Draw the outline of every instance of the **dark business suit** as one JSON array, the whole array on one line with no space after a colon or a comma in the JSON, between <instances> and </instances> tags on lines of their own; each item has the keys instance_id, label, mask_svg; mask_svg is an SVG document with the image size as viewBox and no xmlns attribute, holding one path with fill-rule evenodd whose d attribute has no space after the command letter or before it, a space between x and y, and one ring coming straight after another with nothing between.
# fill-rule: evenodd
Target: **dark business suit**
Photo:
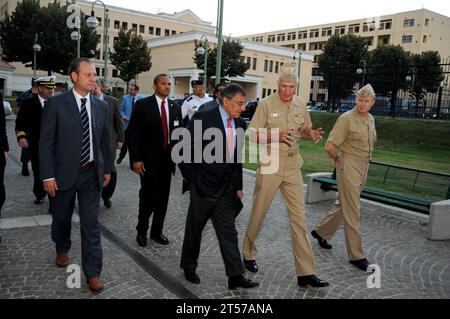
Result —
<instances>
[{"instance_id":1,"label":"dark business suit","mask_svg":"<svg viewBox=\"0 0 450 319\"><path fill-rule=\"evenodd\" d=\"M28 98L23 100L17 116L15 129L18 141L23 138L27 139L29 145L28 150L30 155L34 179L33 192L37 200L43 199L46 195L44 190L42 181L40 177L39 168L39 144L41 123L41 119L43 108L41 103L37 94L33 94Z\"/></svg>"},{"instance_id":2,"label":"dark business suit","mask_svg":"<svg viewBox=\"0 0 450 319\"><path fill-rule=\"evenodd\" d=\"M198 112L202 111L206 111L214 108L219 106L217 99L214 99L210 101L203 104L199 107ZM182 194L183 194L187 191L189 191L189 187L186 181L183 181L182 186ZM187 121L186 124L187 126Z\"/></svg>"},{"instance_id":3,"label":"dark business suit","mask_svg":"<svg viewBox=\"0 0 450 319\"><path fill-rule=\"evenodd\" d=\"M0 93L0 102L2 107L0 107L0 153L1 151L0 158L0 216L1 214L1 210L5 201L5 193L4 180L4 176L6 161L4 153L9 151L9 146L6 131L6 124L5 113L3 105L3 97Z\"/></svg>"},{"instance_id":4,"label":"dark business suit","mask_svg":"<svg viewBox=\"0 0 450 319\"><path fill-rule=\"evenodd\" d=\"M113 170L109 118L109 109L107 104L90 95L91 114L89 119L92 130L92 142L94 162L90 168L81 169L81 154L83 130L80 112L73 90L49 98L42 114L41 136L39 145L40 173L43 180L55 178L58 187L55 198L50 198L50 206L53 213L52 228L52 238L56 245L57 253L68 252L71 247L70 235L71 231L71 222L76 194L78 198L81 233L82 257L82 267L86 278L99 277L102 266L102 258L101 239L98 220L98 211L100 195L104 174L109 174Z\"/></svg>"},{"instance_id":5,"label":"dark business suit","mask_svg":"<svg viewBox=\"0 0 450 319\"><path fill-rule=\"evenodd\" d=\"M107 186L103 188L102 193L102 199L107 200L111 198L115 190L116 185L117 181L117 172L115 168L114 163L116 155L116 147L118 142L124 142L124 133L123 122L120 113L119 104L117 99L111 96L103 94L104 101L108 104L110 109L109 118L111 129L111 147L113 158L113 169L111 172L111 178L110 182Z\"/></svg>"},{"instance_id":6,"label":"dark business suit","mask_svg":"<svg viewBox=\"0 0 450 319\"><path fill-rule=\"evenodd\" d=\"M155 95L136 101L127 131L128 136L127 139L131 166L137 162L143 162L145 169L145 175L140 177L141 183L141 188L139 194L139 212L138 223L136 227L138 235L142 236L146 236L149 225L149 218L153 213L153 219L150 233L150 237L159 237L162 233L170 190L171 176L175 171L175 165L171 158L171 150L174 143L170 139L173 130L182 125L181 110L170 99L166 99L169 111L167 115L169 120L168 132L169 146L164 148L164 139L161 116L157 101Z\"/></svg>"},{"instance_id":7,"label":"dark business suit","mask_svg":"<svg viewBox=\"0 0 450 319\"><path fill-rule=\"evenodd\" d=\"M243 187L242 164L236 159L243 148L235 140L234 159L231 163L226 161L228 156L225 129L218 107L201 112L197 112L189 123L187 127L191 133L191 150L195 149L193 144L201 141L201 137L197 131L194 137L194 124L196 120L202 122L202 135L208 128L219 128L222 133L222 137L223 153L222 163L206 163L203 158L201 163L183 163L179 164L183 177L190 187L190 203L187 218L180 265L183 269L195 271L200 250L202 232L209 218L211 219L217 235L227 274L229 277L243 274L244 270L238 246L238 239L235 224L235 217L242 205L236 193ZM241 131L236 131L237 135L244 132L246 125L242 118L234 119L236 129L241 128ZM210 141L202 141L203 150ZM236 140L243 140L242 136Z\"/></svg>"},{"instance_id":8,"label":"dark business suit","mask_svg":"<svg viewBox=\"0 0 450 319\"><path fill-rule=\"evenodd\" d=\"M206 111L208 110L216 107L219 106L217 99L214 99L210 101L203 104L199 107L198 111Z\"/></svg>"}]
</instances>

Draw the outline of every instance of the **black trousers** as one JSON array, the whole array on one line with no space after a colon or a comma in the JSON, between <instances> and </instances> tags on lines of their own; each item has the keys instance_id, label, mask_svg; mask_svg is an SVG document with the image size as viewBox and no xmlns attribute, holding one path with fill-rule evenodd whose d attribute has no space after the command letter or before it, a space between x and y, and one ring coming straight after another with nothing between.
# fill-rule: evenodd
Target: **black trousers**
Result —
<instances>
[{"instance_id":1,"label":"black trousers","mask_svg":"<svg viewBox=\"0 0 450 319\"><path fill-rule=\"evenodd\" d=\"M125 135L124 141L120 150L119 157L120 160L123 160L125 157L127 153L128 149L127 143L128 137L127 130L124 130L124 137Z\"/></svg>"},{"instance_id":2,"label":"black trousers","mask_svg":"<svg viewBox=\"0 0 450 319\"><path fill-rule=\"evenodd\" d=\"M109 200L112 196L115 190L117 181L117 173L114 169L114 171L111 171L111 179L108 185L102 189L102 199L105 200Z\"/></svg>"},{"instance_id":3,"label":"black trousers","mask_svg":"<svg viewBox=\"0 0 450 319\"><path fill-rule=\"evenodd\" d=\"M196 270L200 251L202 233L207 221L211 218L219 243L221 253L225 266L227 276L236 276L244 273L244 269L240 255L238 244L238 236L235 224L235 218L237 203L237 198L231 182L227 182L219 193L223 194L219 197L204 197L200 196L195 186L192 186L190 192L190 203L186 223L185 233L183 242L180 266L184 269Z\"/></svg>"},{"instance_id":4,"label":"black trousers","mask_svg":"<svg viewBox=\"0 0 450 319\"><path fill-rule=\"evenodd\" d=\"M0 153L0 217L1 215L1 210L4 204L6 197L4 182L4 177L6 162L4 153L3 151L1 155Z\"/></svg>"},{"instance_id":5,"label":"black trousers","mask_svg":"<svg viewBox=\"0 0 450 319\"><path fill-rule=\"evenodd\" d=\"M71 247L71 224L76 196L78 199L79 213L80 219L82 268L86 278L99 277L102 267L102 256L101 237L98 219L98 214L100 195L100 188L98 184L98 174L96 168L85 169L80 171L77 182L72 188L66 191L57 191L55 197L50 199L50 208L52 212L52 222L51 231L52 239L55 243L56 252L68 252Z\"/></svg>"},{"instance_id":6,"label":"black trousers","mask_svg":"<svg viewBox=\"0 0 450 319\"><path fill-rule=\"evenodd\" d=\"M33 186L33 193L37 199L41 199L45 198L46 194L46 193L43 186L43 182L41 179L39 171L39 160L38 151L36 150L30 150L31 163L32 167L34 183Z\"/></svg>"},{"instance_id":7,"label":"black trousers","mask_svg":"<svg viewBox=\"0 0 450 319\"><path fill-rule=\"evenodd\" d=\"M139 192L139 211L138 222L136 229L139 235L146 236L149 226L149 220L152 214L153 214L152 226L151 227L150 236L158 236L162 234L170 191L171 179L172 173L170 165L170 155L168 155L167 164L153 171L147 169L144 176L140 178L141 184L141 188Z\"/></svg>"},{"instance_id":8,"label":"black trousers","mask_svg":"<svg viewBox=\"0 0 450 319\"><path fill-rule=\"evenodd\" d=\"M21 159L20 159L23 164L28 164L28 163L30 160L30 153L28 148L21 148Z\"/></svg>"}]
</instances>

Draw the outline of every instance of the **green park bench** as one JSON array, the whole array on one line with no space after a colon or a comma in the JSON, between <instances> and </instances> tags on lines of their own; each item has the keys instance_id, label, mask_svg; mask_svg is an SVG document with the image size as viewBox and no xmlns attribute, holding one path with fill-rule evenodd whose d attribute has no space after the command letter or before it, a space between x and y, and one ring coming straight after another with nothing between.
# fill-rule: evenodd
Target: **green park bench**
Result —
<instances>
[{"instance_id":1,"label":"green park bench","mask_svg":"<svg viewBox=\"0 0 450 319\"><path fill-rule=\"evenodd\" d=\"M450 240L450 174L440 173L377 162L371 162L368 180L378 187L366 187L362 190L361 197L370 200L420 213L428 219L428 238L432 240ZM321 201L326 200L336 199L337 186L337 182L332 173L327 173L321 172L308 175L308 184L306 198L306 203L310 204ZM398 193L391 190L402 190ZM437 199L424 198L422 197L431 197Z\"/></svg>"},{"instance_id":2,"label":"green park bench","mask_svg":"<svg viewBox=\"0 0 450 319\"><path fill-rule=\"evenodd\" d=\"M432 201L421 199L416 198L408 196L371 188L365 187L361 193L361 197L367 199L379 202L385 204L387 204L415 211L426 214L429 214L429 210L432 203ZM337 183L335 179L324 177L315 177L314 181L321 183L321 189L325 191L337 191Z\"/></svg>"}]
</instances>

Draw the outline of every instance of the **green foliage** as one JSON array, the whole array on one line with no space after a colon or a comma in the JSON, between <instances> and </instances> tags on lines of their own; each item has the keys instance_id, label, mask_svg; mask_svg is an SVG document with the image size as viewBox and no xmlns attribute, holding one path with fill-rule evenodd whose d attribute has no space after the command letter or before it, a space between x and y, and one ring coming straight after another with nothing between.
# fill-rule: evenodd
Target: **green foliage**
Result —
<instances>
[{"instance_id":1,"label":"green foliage","mask_svg":"<svg viewBox=\"0 0 450 319\"><path fill-rule=\"evenodd\" d=\"M379 46L371 52L369 64L370 66L368 78L367 82L373 86L377 95L388 96L396 96L399 89L408 89L409 84L405 79L409 72L409 67L411 60L410 55L401 46L387 45ZM395 84L398 77L398 84L396 88Z\"/></svg>"},{"instance_id":2,"label":"green foliage","mask_svg":"<svg viewBox=\"0 0 450 319\"><path fill-rule=\"evenodd\" d=\"M223 41L222 49L222 53L221 74L222 78L227 77L232 77L243 76L250 66L245 62L243 56L242 58L243 47L239 40L233 40L229 38ZM216 65L217 47L212 48L208 47L207 66L207 73L208 77L214 76L216 72ZM196 42L194 50L194 55L193 59L198 69L204 70L204 55L197 55L196 52L198 46L201 44Z\"/></svg>"},{"instance_id":3,"label":"green foliage","mask_svg":"<svg viewBox=\"0 0 450 319\"><path fill-rule=\"evenodd\" d=\"M408 91L409 91L411 96L416 99L416 104L418 106L419 100L423 99L426 93L435 93L438 91L440 84L444 79L443 70L440 65L441 59L439 53L436 51L427 51L420 54L414 54L412 57L412 68L411 85Z\"/></svg>"},{"instance_id":4,"label":"green foliage","mask_svg":"<svg viewBox=\"0 0 450 319\"><path fill-rule=\"evenodd\" d=\"M126 32L121 29L118 35L118 39L114 45L114 52L110 52L110 60L120 72L119 76L123 81L127 82L127 84L139 74L150 70L152 65L151 60L151 51L147 46L147 42L142 37L131 30Z\"/></svg>"},{"instance_id":5,"label":"green foliage","mask_svg":"<svg viewBox=\"0 0 450 319\"><path fill-rule=\"evenodd\" d=\"M73 30L67 28L66 21L70 13L65 12L68 4L61 5L58 1L51 2L47 7L40 8L38 0L25 0L18 3L15 11L0 24L0 43L3 49L3 58L9 62L21 62L27 67L33 68L33 62L34 52L32 48L35 40L35 35L38 34L38 42L41 46L41 51L37 53L37 69L42 70L46 70L50 75L54 72L67 75L69 63L76 57L77 43L70 38L70 34ZM92 57L96 55L98 51L96 49L99 40L95 32L87 27L85 20L81 18L81 56ZM83 12L80 16L84 17Z\"/></svg>"},{"instance_id":6,"label":"green foliage","mask_svg":"<svg viewBox=\"0 0 450 319\"><path fill-rule=\"evenodd\" d=\"M325 46L322 54L318 56L317 62L320 70L323 75L328 87L332 92L333 96L339 99L347 97L353 90L355 83L361 80L361 76L357 75L356 71L361 65L361 61L367 60L368 52L367 45L365 41L362 37L358 37L354 35L349 35L341 36L335 35L330 38Z\"/></svg>"}]
</instances>

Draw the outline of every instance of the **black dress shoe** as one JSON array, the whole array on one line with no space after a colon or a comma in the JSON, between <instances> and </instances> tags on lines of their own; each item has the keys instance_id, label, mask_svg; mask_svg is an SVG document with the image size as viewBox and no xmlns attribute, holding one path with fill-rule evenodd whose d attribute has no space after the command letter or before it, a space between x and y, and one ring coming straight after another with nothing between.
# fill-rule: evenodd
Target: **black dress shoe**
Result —
<instances>
[{"instance_id":1,"label":"black dress shoe","mask_svg":"<svg viewBox=\"0 0 450 319\"><path fill-rule=\"evenodd\" d=\"M314 229L311 233L312 236L316 239L321 247L325 249L332 249L332 245L331 245L326 241L328 240L323 239Z\"/></svg>"},{"instance_id":2,"label":"black dress shoe","mask_svg":"<svg viewBox=\"0 0 450 319\"><path fill-rule=\"evenodd\" d=\"M247 260L243 259L243 261L245 268L249 271L254 273L258 272L258 266L255 260Z\"/></svg>"},{"instance_id":3,"label":"black dress shoe","mask_svg":"<svg viewBox=\"0 0 450 319\"><path fill-rule=\"evenodd\" d=\"M231 289L235 289L240 287L243 288L251 288L258 287L259 285L259 283L258 283L246 278L242 275L237 275L239 276L235 276L229 277L228 282L228 288Z\"/></svg>"},{"instance_id":4,"label":"black dress shoe","mask_svg":"<svg viewBox=\"0 0 450 319\"><path fill-rule=\"evenodd\" d=\"M137 243L142 247L146 247L147 245L148 240L146 235L140 235L138 234L136 238Z\"/></svg>"},{"instance_id":5,"label":"black dress shoe","mask_svg":"<svg viewBox=\"0 0 450 319\"><path fill-rule=\"evenodd\" d=\"M44 203L44 199L42 198L36 198L34 202L35 205L39 205Z\"/></svg>"},{"instance_id":6,"label":"black dress shoe","mask_svg":"<svg viewBox=\"0 0 450 319\"><path fill-rule=\"evenodd\" d=\"M157 236L150 236L151 239L158 243L162 245L168 245L169 243L169 242L168 238L163 235L164 234L161 234Z\"/></svg>"},{"instance_id":7,"label":"black dress shoe","mask_svg":"<svg viewBox=\"0 0 450 319\"><path fill-rule=\"evenodd\" d=\"M106 208L110 208L112 207L112 203L111 200L107 199L108 200L104 200L104 205Z\"/></svg>"},{"instance_id":8,"label":"black dress shoe","mask_svg":"<svg viewBox=\"0 0 450 319\"><path fill-rule=\"evenodd\" d=\"M349 262L361 270L367 272L368 266L370 265L369 261L365 258L357 260L350 260Z\"/></svg>"},{"instance_id":9,"label":"black dress shoe","mask_svg":"<svg viewBox=\"0 0 450 319\"><path fill-rule=\"evenodd\" d=\"M327 281L321 280L316 276L314 275L308 275L306 276L299 276L297 277L298 283L298 285L303 287L309 285L312 287L324 287L329 286L329 283Z\"/></svg>"},{"instance_id":10,"label":"black dress shoe","mask_svg":"<svg viewBox=\"0 0 450 319\"><path fill-rule=\"evenodd\" d=\"M192 283L197 284L201 283L200 282L200 278L195 271L196 270L184 269L184 273L186 280L187 280Z\"/></svg>"}]
</instances>

